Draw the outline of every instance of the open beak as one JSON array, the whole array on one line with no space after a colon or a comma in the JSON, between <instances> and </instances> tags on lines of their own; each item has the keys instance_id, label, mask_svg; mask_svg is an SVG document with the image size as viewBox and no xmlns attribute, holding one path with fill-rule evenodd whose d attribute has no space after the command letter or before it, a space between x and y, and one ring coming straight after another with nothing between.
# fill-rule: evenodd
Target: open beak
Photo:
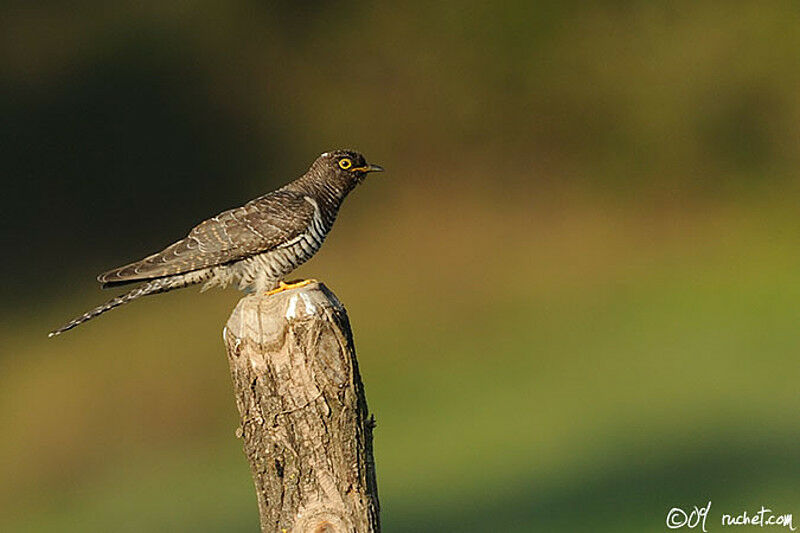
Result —
<instances>
[{"instance_id":1,"label":"open beak","mask_svg":"<svg viewBox=\"0 0 800 533\"><path fill-rule=\"evenodd\" d=\"M384 171L384 168L378 165L370 164L365 165L367 166L362 167L358 167L351 169L354 171L359 171L367 173L372 172L380 172Z\"/></svg>"}]
</instances>

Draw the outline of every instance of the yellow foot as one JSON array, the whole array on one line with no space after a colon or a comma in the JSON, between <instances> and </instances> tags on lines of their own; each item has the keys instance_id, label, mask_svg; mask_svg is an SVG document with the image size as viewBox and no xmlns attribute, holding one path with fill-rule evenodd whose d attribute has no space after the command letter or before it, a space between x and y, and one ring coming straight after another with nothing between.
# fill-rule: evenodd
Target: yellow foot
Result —
<instances>
[{"instance_id":1,"label":"yellow foot","mask_svg":"<svg viewBox=\"0 0 800 533\"><path fill-rule=\"evenodd\" d=\"M280 280L278 287L265 293L268 297L286 290L302 287L307 285L318 281L315 279L307 279L287 284Z\"/></svg>"}]
</instances>

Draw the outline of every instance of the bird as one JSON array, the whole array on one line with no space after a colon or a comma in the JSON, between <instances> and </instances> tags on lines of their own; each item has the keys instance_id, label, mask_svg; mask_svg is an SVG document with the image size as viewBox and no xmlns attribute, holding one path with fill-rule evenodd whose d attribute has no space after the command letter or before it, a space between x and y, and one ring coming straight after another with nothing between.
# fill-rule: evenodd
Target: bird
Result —
<instances>
[{"instance_id":1,"label":"bird","mask_svg":"<svg viewBox=\"0 0 800 533\"><path fill-rule=\"evenodd\" d=\"M351 150L335 150L321 154L302 176L274 191L254 199L239 207L224 211L196 225L186 237L143 259L102 273L97 278L104 288L140 283L137 287L89 311L49 333L49 337L56 336L117 307L142 297L204 283L201 292L215 286L225 287L235 284L239 290L269 295L308 284L312 279L288 284L283 281L286 276L313 256L320 248L333 225L344 198L371 173L383 171L381 166L368 163L361 153Z\"/></svg>"}]
</instances>

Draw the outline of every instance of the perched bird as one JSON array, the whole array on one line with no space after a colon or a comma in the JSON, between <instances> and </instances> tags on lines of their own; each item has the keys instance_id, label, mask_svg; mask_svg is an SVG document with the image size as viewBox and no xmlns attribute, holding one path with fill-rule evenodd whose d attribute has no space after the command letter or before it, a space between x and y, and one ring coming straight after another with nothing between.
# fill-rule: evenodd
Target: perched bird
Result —
<instances>
[{"instance_id":1,"label":"perched bird","mask_svg":"<svg viewBox=\"0 0 800 533\"><path fill-rule=\"evenodd\" d=\"M193 228L187 236L162 250L139 261L103 273L97 278L104 288L133 283L143 283L134 289L91 310L49 334L50 337L62 333L107 311L141 297L205 282L203 290L215 286L237 285L240 290L265 292L269 294L309 283L308 280L290 285L283 284L283 278L316 253L331 229L343 200L369 173L384 170L380 166L368 164L362 154L347 150L338 150L321 154L303 176L275 191L255 199L240 207L225 211Z\"/></svg>"}]
</instances>

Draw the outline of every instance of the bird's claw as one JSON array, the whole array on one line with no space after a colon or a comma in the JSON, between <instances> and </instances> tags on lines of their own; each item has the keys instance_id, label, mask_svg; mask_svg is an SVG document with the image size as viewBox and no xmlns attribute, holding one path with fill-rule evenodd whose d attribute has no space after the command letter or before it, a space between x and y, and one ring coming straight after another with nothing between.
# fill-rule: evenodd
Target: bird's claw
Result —
<instances>
[{"instance_id":1,"label":"bird's claw","mask_svg":"<svg viewBox=\"0 0 800 533\"><path fill-rule=\"evenodd\" d=\"M265 295L269 296L288 290L305 286L309 284L317 282L317 279L306 279L287 284L282 281L279 282L279 286L276 288L266 292Z\"/></svg>"}]
</instances>

